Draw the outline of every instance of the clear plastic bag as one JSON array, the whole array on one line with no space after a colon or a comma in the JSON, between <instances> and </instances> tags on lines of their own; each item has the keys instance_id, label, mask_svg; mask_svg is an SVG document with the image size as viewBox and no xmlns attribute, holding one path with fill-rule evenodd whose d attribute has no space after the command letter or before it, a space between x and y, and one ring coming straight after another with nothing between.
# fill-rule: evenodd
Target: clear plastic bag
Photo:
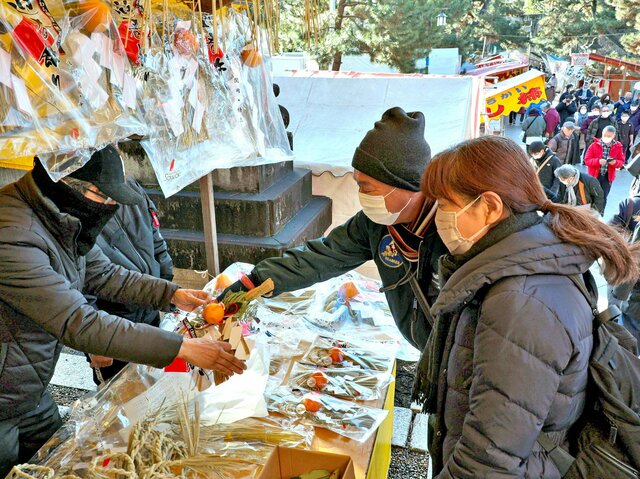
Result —
<instances>
[{"instance_id":1,"label":"clear plastic bag","mask_svg":"<svg viewBox=\"0 0 640 479\"><path fill-rule=\"evenodd\" d=\"M287 416L301 423L316 427L321 427L332 431L338 434L360 442L366 441L377 429L387 415L387 411L381 409L371 408L357 403L336 398L328 395L315 392L306 393L299 391L292 391L284 386L272 392L267 398L269 409Z\"/></svg>"},{"instance_id":2,"label":"clear plastic bag","mask_svg":"<svg viewBox=\"0 0 640 479\"><path fill-rule=\"evenodd\" d=\"M395 349L390 346L387 350L380 349L376 350L370 349L362 344L334 338L319 336L313 343L309 349L299 362L311 365L334 369L351 369L356 368L375 371L382 373L391 373L395 360Z\"/></svg>"},{"instance_id":3,"label":"clear plastic bag","mask_svg":"<svg viewBox=\"0 0 640 479\"><path fill-rule=\"evenodd\" d=\"M385 388L394 380L390 373L381 373L359 368L325 368L313 366L296 362L290 374L289 385L292 389L300 389L320 392L344 399L365 401L381 399Z\"/></svg>"},{"instance_id":4,"label":"clear plastic bag","mask_svg":"<svg viewBox=\"0 0 640 479\"><path fill-rule=\"evenodd\" d=\"M69 10L67 5L57 1L38 2L40 14L33 14L32 2L10 2L3 0L0 4L0 27L8 32L0 42L0 141L0 156L10 158L38 156L44 163L53 179L57 179L82 166L90 157L94 150L136 133L144 134L144 127L136 117L136 83L120 44L115 26L108 15L101 17L100 23L95 20L96 13L92 10L78 12Z\"/></svg>"}]
</instances>

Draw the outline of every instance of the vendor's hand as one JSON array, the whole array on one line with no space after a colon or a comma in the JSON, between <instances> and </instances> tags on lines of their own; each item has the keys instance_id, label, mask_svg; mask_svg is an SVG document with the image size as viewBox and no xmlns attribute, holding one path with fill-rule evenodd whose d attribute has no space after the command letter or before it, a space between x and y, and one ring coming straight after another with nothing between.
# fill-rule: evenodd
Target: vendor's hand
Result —
<instances>
[{"instance_id":1,"label":"vendor's hand","mask_svg":"<svg viewBox=\"0 0 640 479\"><path fill-rule=\"evenodd\" d=\"M171 301L174 305L184 311L190 312L200 306L203 306L213 301L213 297L208 293L200 290L179 289L175 292Z\"/></svg>"},{"instance_id":2,"label":"vendor's hand","mask_svg":"<svg viewBox=\"0 0 640 479\"><path fill-rule=\"evenodd\" d=\"M209 370L214 370L230 376L235 373L240 375L246 368L245 363L234 356L229 343L218 341L214 341L209 338L206 337L202 338L185 338L183 342L177 357L186 361L190 364Z\"/></svg>"},{"instance_id":3,"label":"vendor's hand","mask_svg":"<svg viewBox=\"0 0 640 479\"><path fill-rule=\"evenodd\" d=\"M104 356L94 355L90 355L91 360L90 365L91 368L102 368L111 366L113 363L113 358L106 357Z\"/></svg>"},{"instance_id":4,"label":"vendor's hand","mask_svg":"<svg viewBox=\"0 0 640 479\"><path fill-rule=\"evenodd\" d=\"M607 160L605 159L600 159L600 166L601 164L603 166L607 164Z\"/></svg>"}]
</instances>

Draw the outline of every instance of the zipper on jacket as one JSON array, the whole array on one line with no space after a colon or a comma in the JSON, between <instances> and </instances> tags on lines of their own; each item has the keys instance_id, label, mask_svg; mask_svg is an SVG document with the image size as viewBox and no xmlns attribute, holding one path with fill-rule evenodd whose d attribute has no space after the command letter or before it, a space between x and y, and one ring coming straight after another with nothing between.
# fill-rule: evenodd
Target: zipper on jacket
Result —
<instances>
[{"instance_id":1,"label":"zipper on jacket","mask_svg":"<svg viewBox=\"0 0 640 479\"><path fill-rule=\"evenodd\" d=\"M637 479L640 475L638 471L629 465L619 459L607 451L597 444L593 444L593 448L605 458L611 465L631 478Z\"/></svg>"}]
</instances>

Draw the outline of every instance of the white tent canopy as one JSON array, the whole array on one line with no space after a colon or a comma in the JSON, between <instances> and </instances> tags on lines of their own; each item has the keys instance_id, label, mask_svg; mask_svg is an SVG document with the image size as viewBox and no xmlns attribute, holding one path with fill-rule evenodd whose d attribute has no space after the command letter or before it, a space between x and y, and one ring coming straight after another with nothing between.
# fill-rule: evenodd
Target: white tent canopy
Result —
<instances>
[{"instance_id":1,"label":"white tent canopy","mask_svg":"<svg viewBox=\"0 0 640 479\"><path fill-rule=\"evenodd\" d=\"M462 76L402 75L320 72L294 72L290 77L274 77L274 82L280 84L281 94L276 100L290 112L291 122L289 129L294 134L294 151L296 166L310 168L316 176L328 171L337 176L341 176L351 171L351 160L354 152L366 133L389 107L399 106L407 111L422 111L426 118L426 137L434 154L477 134L480 110L483 105L482 79Z\"/></svg>"}]
</instances>

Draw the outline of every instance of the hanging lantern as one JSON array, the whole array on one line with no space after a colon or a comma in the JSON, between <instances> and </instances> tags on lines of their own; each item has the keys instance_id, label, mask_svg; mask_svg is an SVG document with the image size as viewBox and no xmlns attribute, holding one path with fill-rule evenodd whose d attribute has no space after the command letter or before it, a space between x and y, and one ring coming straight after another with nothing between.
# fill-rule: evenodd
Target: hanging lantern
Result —
<instances>
[{"instance_id":1,"label":"hanging lantern","mask_svg":"<svg viewBox=\"0 0 640 479\"><path fill-rule=\"evenodd\" d=\"M447 21L447 15L446 15L443 10L442 12L438 14L436 18L437 20L437 25L438 27L442 27L446 25Z\"/></svg>"}]
</instances>

